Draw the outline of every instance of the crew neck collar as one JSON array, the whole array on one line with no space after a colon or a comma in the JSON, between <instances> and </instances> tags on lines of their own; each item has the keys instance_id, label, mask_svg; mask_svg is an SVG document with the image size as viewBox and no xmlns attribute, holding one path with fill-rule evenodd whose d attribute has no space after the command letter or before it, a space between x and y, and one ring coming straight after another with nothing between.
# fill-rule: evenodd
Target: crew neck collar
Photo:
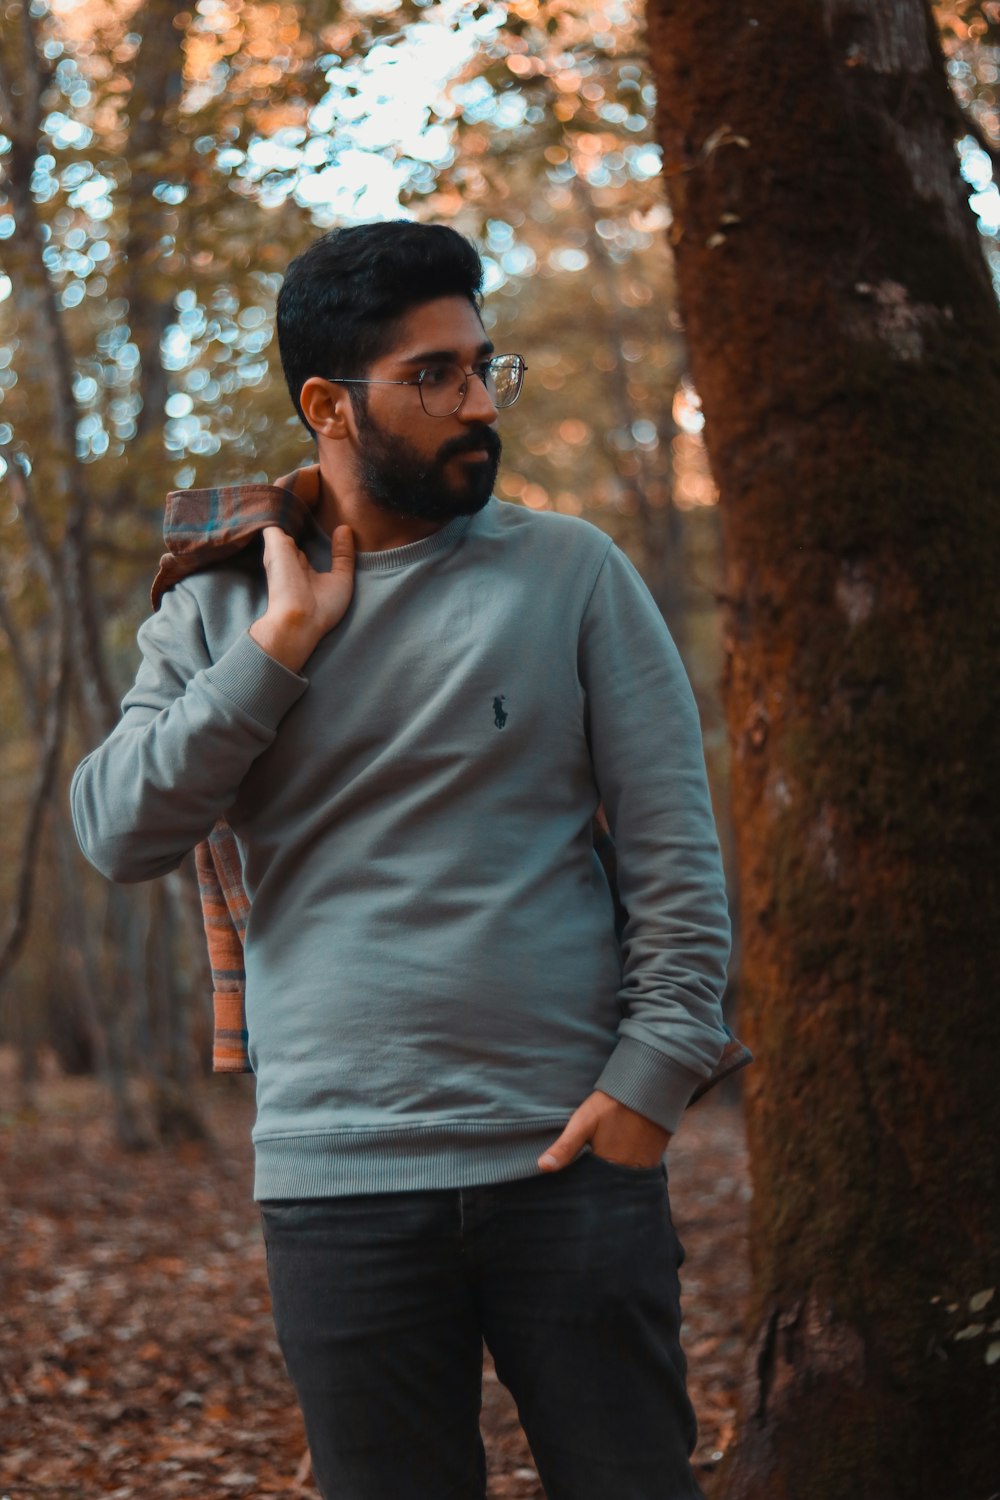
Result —
<instances>
[{"instance_id":1,"label":"crew neck collar","mask_svg":"<svg viewBox=\"0 0 1000 1500\"><path fill-rule=\"evenodd\" d=\"M466 514L454 517L437 531L424 538L398 547L367 551L358 551L355 555L355 569L362 572L387 573L407 567L451 545L462 537L468 529L475 516ZM316 521L317 530L326 535ZM484 510L492 503L491 498Z\"/></svg>"}]
</instances>

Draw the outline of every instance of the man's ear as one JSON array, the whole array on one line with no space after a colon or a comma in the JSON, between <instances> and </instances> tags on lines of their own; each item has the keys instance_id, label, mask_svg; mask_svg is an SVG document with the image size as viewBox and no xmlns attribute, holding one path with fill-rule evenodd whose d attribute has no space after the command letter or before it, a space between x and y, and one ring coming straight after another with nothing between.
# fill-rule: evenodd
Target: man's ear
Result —
<instances>
[{"instance_id":1,"label":"man's ear","mask_svg":"<svg viewBox=\"0 0 1000 1500\"><path fill-rule=\"evenodd\" d=\"M299 399L307 421L316 434L332 440L342 440L350 436L356 436L356 426L353 409L347 387L318 377L310 377L302 386Z\"/></svg>"}]
</instances>

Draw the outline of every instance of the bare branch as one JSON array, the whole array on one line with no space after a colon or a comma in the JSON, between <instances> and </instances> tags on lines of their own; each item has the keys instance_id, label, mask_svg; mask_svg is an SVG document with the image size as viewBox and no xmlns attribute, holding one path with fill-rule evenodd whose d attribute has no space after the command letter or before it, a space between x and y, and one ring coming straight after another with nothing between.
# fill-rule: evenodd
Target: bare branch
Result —
<instances>
[{"instance_id":1,"label":"bare branch","mask_svg":"<svg viewBox=\"0 0 1000 1500\"><path fill-rule=\"evenodd\" d=\"M19 507L27 525L35 532L32 548L38 547L43 569L51 569L46 581L49 589L53 621L45 707L42 718L37 772L29 799L12 911L0 948L0 988L17 958L27 935L34 887L34 878L46 810L55 786L66 723L71 673L70 640L63 592L54 560L40 524L27 479L16 457L7 450L6 455L14 484L19 486Z\"/></svg>"},{"instance_id":2,"label":"bare branch","mask_svg":"<svg viewBox=\"0 0 1000 1500\"><path fill-rule=\"evenodd\" d=\"M42 705L41 690L20 629L10 605L5 589L0 583L0 626L7 638L11 657L31 727L36 734L42 734Z\"/></svg>"},{"instance_id":3,"label":"bare branch","mask_svg":"<svg viewBox=\"0 0 1000 1500\"><path fill-rule=\"evenodd\" d=\"M28 539L33 565L52 596L60 592L57 561L32 493L20 454L7 444L0 444L0 455L7 464L7 476L11 491Z\"/></svg>"},{"instance_id":4,"label":"bare branch","mask_svg":"<svg viewBox=\"0 0 1000 1500\"><path fill-rule=\"evenodd\" d=\"M51 71L42 55L37 39L35 22L28 0L22 0L21 11L21 33L25 90L24 130L31 139L37 139L43 118L43 96L51 81Z\"/></svg>"},{"instance_id":5,"label":"bare branch","mask_svg":"<svg viewBox=\"0 0 1000 1500\"><path fill-rule=\"evenodd\" d=\"M5 133L17 141L21 128L18 112L15 107L12 83L3 48L2 38L0 38L0 116L2 116Z\"/></svg>"},{"instance_id":6,"label":"bare branch","mask_svg":"<svg viewBox=\"0 0 1000 1500\"><path fill-rule=\"evenodd\" d=\"M176 24L178 0L146 0L143 12L142 40L135 58L130 99L131 128L127 146L129 182L127 231L124 244L125 278L124 294L128 300L131 335L140 353L137 428L137 439L142 439L156 423L167 396L167 374L160 355L160 341L173 314L169 299L165 300L155 285L159 255L150 260L150 251L161 239L165 206L154 197L155 185L174 155L177 141L176 108L182 92L184 59L182 33Z\"/></svg>"},{"instance_id":7,"label":"bare branch","mask_svg":"<svg viewBox=\"0 0 1000 1500\"><path fill-rule=\"evenodd\" d=\"M65 727L70 673L67 632L63 626L58 640L50 675L49 697L35 783L30 798L12 914L0 947L0 987L17 958L27 934L33 893L35 870L45 811L54 789Z\"/></svg>"},{"instance_id":8,"label":"bare branch","mask_svg":"<svg viewBox=\"0 0 1000 1500\"><path fill-rule=\"evenodd\" d=\"M44 114L43 98L52 81L53 71L38 44L36 21L26 0L19 7L19 36L21 56L21 73L15 78L1 38L0 41L0 112L3 116L5 133L20 146L29 147L37 140ZM8 38L15 23L9 15L6 22Z\"/></svg>"},{"instance_id":9,"label":"bare branch","mask_svg":"<svg viewBox=\"0 0 1000 1500\"><path fill-rule=\"evenodd\" d=\"M7 444L0 444L0 456L7 465L7 480L27 537L32 564L45 586L51 600L59 593L57 563L34 500L20 454ZM44 700L41 684L5 590L0 583L0 626L8 638L13 662L30 724L37 735L43 734Z\"/></svg>"},{"instance_id":10,"label":"bare branch","mask_svg":"<svg viewBox=\"0 0 1000 1500\"><path fill-rule=\"evenodd\" d=\"M43 243L30 183L38 142L26 143L23 132L6 159L5 173L14 207L15 239L23 255L26 272L21 295L30 290L37 300L38 325L48 356L46 363L48 395L52 417L51 461L57 490L67 503L64 555L63 583L79 656L78 671L90 733L96 738L110 728L117 716L117 701L110 682L100 640L97 605L90 567L90 498L87 477L75 454L77 409L73 389L74 363L60 313L55 290L43 257Z\"/></svg>"},{"instance_id":11,"label":"bare branch","mask_svg":"<svg viewBox=\"0 0 1000 1500\"><path fill-rule=\"evenodd\" d=\"M13 94L10 88L10 81L3 55L3 46L0 45L0 118L3 122L4 133L14 140L18 129L18 119L13 103Z\"/></svg>"}]
</instances>

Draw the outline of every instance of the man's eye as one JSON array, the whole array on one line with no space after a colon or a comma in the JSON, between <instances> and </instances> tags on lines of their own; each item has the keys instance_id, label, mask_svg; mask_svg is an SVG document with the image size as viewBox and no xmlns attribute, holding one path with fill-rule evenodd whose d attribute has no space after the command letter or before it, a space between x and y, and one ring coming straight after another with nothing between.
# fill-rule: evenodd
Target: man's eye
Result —
<instances>
[{"instance_id":1,"label":"man's eye","mask_svg":"<svg viewBox=\"0 0 1000 1500\"><path fill-rule=\"evenodd\" d=\"M440 386L447 383L451 369L450 366L428 367L423 373L422 378L423 383L431 387Z\"/></svg>"}]
</instances>

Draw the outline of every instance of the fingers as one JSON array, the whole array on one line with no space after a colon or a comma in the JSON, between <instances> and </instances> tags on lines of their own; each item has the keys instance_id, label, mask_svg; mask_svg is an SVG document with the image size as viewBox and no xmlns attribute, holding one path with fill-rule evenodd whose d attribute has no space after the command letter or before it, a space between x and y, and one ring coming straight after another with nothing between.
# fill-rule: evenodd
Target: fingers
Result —
<instances>
[{"instance_id":1,"label":"fingers","mask_svg":"<svg viewBox=\"0 0 1000 1500\"><path fill-rule=\"evenodd\" d=\"M291 536L278 526L268 526L263 528L265 570L276 565L289 564L294 560L302 570L309 571L308 559ZM353 576L355 557L355 542L351 526L342 523L334 529L331 548L332 571L343 572Z\"/></svg>"},{"instance_id":2,"label":"fingers","mask_svg":"<svg viewBox=\"0 0 1000 1500\"><path fill-rule=\"evenodd\" d=\"M355 543L352 528L346 524L342 524L335 527L332 537L332 568L333 572L344 571L353 574L355 559Z\"/></svg>"},{"instance_id":3,"label":"fingers","mask_svg":"<svg viewBox=\"0 0 1000 1500\"><path fill-rule=\"evenodd\" d=\"M266 568L281 558L290 559L299 554L299 550L293 539L278 526L268 526L263 528L264 550L264 564Z\"/></svg>"},{"instance_id":4,"label":"fingers","mask_svg":"<svg viewBox=\"0 0 1000 1500\"><path fill-rule=\"evenodd\" d=\"M597 1121L588 1100L575 1111L561 1134L538 1159L538 1165L542 1171L554 1171L562 1169L572 1162L592 1137Z\"/></svg>"}]
</instances>

